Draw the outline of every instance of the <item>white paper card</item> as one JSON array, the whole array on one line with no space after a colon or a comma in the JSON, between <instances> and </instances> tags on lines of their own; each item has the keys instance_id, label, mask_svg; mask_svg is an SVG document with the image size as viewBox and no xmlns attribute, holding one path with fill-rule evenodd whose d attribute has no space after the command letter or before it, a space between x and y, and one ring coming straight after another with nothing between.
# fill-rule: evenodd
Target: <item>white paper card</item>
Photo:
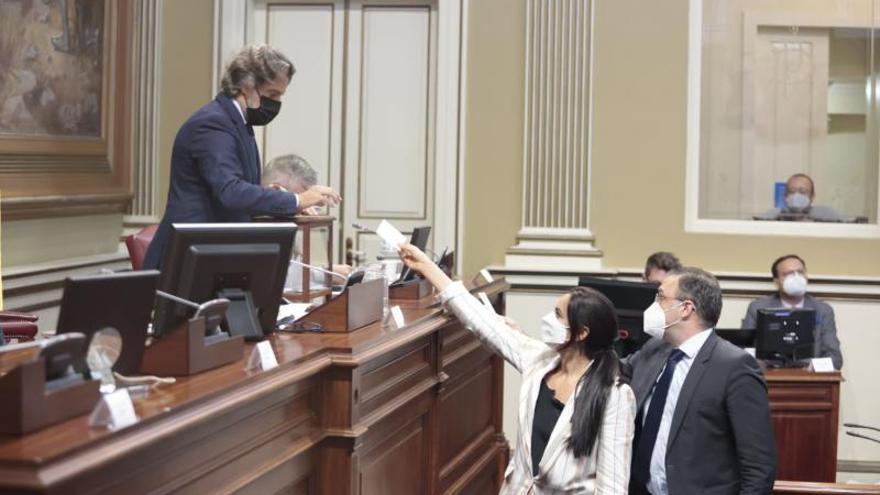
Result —
<instances>
[{"instance_id":1,"label":"white paper card","mask_svg":"<svg viewBox=\"0 0 880 495\"><path fill-rule=\"evenodd\" d=\"M744 348L744 349L747 353L748 354L753 357L756 357L756 348L752 347L746 347L748 348Z\"/></svg>"},{"instance_id":2,"label":"white paper card","mask_svg":"<svg viewBox=\"0 0 880 495\"><path fill-rule=\"evenodd\" d=\"M406 242L406 237L390 223L386 220L382 220L374 232L388 244L395 247L398 247Z\"/></svg>"},{"instance_id":3,"label":"white paper card","mask_svg":"<svg viewBox=\"0 0 880 495\"><path fill-rule=\"evenodd\" d=\"M810 369L815 372L833 372L835 371L831 357L824 357L822 358L812 358L810 362Z\"/></svg>"},{"instance_id":4,"label":"white paper card","mask_svg":"<svg viewBox=\"0 0 880 495\"><path fill-rule=\"evenodd\" d=\"M277 358L269 341L260 341L253 349L246 368L248 371L253 370L268 371L278 366Z\"/></svg>"},{"instance_id":5,"label":"white paper card","mask_svg":"<svg viewBox=\"0 0 880 495\"><path fill-rule=\"evenodd\" d=\"M495 280L486 268L480 270L480 273L483 278L489 283L493 282Z\"/></svg>"},{"instance_id":6,"label":"white paper card","mask_svg":"<svg viewBox=\"0 0 880 495\"><path fill-rule=\"evenodd\" d=\"M493 306L486 293L482 291L478 293L478 297L479 299L486 308L494 312L495 310Z\"/></svg>"},{"instance_id":7,"label":"white paper card","mask_svg":"<svg viewBox=\"0 0 880 495\"><path fill-rule=\"evenodd\" d=\"M279 321L287 317L292 317L296 320L307 314L312 305L311 303L292 303L288 304L283 304L279 306L279 309L277 319Z\"/></svg>"},{"instance_id":8,"label":"white paper card","mask_svg":"<svg viewBox=\"0 0 880 495\"><path fill-rule=\"evenodd\" d=\"M101 400L97 403L90 416L88 424L92 427L108 427L113 430L123 428L136 423L138 419L128 390L124 388L120 388L111 393L102 396Z\"/></svg>"},{"instance_id":9,"label":"white paper card","mask_svg":"<svg viewBox=\"0 0 880 495\"><path fill-rule=\"evenodd\" d=\"M400 307L396 305L391 307L390 311L393 319L397 328L402 328L405 324L405 319Z\"/></svg>"}]
</instances>

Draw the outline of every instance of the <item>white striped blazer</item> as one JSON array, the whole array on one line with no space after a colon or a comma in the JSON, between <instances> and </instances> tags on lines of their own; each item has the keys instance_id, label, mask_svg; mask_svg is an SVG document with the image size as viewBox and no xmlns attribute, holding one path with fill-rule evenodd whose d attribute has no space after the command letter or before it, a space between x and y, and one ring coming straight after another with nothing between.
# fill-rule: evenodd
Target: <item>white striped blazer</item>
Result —
<instances>
[{"instance_id":1,"label":"white striped blazer","mask_svg":"<svg viewBox=\"0 0 880 495\"><path fill-rule=\"evenodd\" d=\"M464 288L460 282L454 282L440 294L441 302L473 333L489 348L516 368L523 376L518 417L518 437L500 494L627 494L628 488L636 409L636 401L632 390L628 385L619 383L611 389L596 446L588 457L576 458L567 446L571 433L571 421L577 389L566 403L554 428L540 462L537 476L532 476L531 440L534 412L541 382L546 374L556 368L560 359L559 354L542 342L511 328L490 309L484 306Z\"/></svg>"}]
</instances>

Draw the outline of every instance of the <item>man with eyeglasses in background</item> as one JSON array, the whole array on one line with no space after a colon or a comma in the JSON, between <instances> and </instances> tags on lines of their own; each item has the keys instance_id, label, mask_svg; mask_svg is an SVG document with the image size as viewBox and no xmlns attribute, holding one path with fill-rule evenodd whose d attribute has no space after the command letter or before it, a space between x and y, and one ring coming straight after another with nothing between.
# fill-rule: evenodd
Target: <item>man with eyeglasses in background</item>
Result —
<instances>
[{"instance_id":1,"label":"man with eyeglasses in background","mask_svg":"<svg viewBox=\"0 0 880 495\"><path fill-rule=\"evenodd\" d=\"M834 310L829 304L807 294L808 283L805 260L795 254L787 254L776 259L770 267L777 293L752 301L748 307L746 315L742 322L742 329L756 329L758 309L780 308L813 309L816 313L816 324L814 332L814 357L830 357L836 369L840 370L844 364L837 333Z\"/></svg>"}]
</instances>

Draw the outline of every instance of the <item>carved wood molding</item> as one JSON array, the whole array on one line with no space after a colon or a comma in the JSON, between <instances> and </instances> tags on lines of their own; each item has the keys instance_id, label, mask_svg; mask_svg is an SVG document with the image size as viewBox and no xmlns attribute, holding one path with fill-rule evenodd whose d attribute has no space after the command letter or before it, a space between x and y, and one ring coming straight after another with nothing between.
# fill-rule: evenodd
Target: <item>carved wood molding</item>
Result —
<instances>
[{"instance_id":1,"label":"carved wood molding","mask_svg":"<svg viewBox=\"0 0 880 495\"><path fill-rule=\"evenodd\" d=\"M53 196L23 197L2 198L3 221L34 219L38 218L80 216L107 213L121 213L125 211L132 197L130 192L116 192L115 193L93 194L70 196L61 195Z\"/></svg>"}]
</instances>

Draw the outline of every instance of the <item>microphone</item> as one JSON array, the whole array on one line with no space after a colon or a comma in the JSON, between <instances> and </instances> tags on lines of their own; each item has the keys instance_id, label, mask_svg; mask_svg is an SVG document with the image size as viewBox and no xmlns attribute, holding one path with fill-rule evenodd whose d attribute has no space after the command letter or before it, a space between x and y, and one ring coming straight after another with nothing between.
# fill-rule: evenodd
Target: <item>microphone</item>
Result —
<instances>
[{"instance_id":1,"label":"microphone","mask_svg":"<svg viewBox=\"0 0 880 495\"><path fill-rule=\"evenodd\" d=\"M880 432L880 428L852 423L844 423L843 426L846 427L851 428L866 429L873 430L879 432Z\"/></svg>"},{"instance_id":2,"label":"microphone","mask_svg":"<svg viewBox=\"0 0 880 495\"><path fill-rule=\"evenodd\" d=\"M159 296L180 304L194 308L199 309L201 305L192 301L174 295L157 289L155 292Z\"/></svg>"},{"instance_id":3,"label":"microphone","mask_svg":"<svg viewBox=\"0 0 880 495\"><path fill-rule=\"evenodd\" d=\"M349 276L344 276L340 274L333 272L317 266L311 265L294 259L290 259L291 263L292 263L318 271L326 274L338 277L345 281L346 286L348 281Z\"/></svg>"},{"instance_id":4,"label":"microphone","mask_svg":"<svg viewBox=\"0 0 880 495\"><path fill-rule=\"evenodd\" d=\"M358 223L352 223L351 226L357 230L371 233L376 234L375 230L369 228Z\"/></svg>"},{"instance_id":5,"label":"microphone","mask_svg":"<svg viewBox=\"0 0 880 495\"><path fill-rule=\"evenodd\" d=\"M880 440L873 438L869 436L849 431L844 432L850 436L867 440L880 444Z\"/></svg>"}]
</instances>

